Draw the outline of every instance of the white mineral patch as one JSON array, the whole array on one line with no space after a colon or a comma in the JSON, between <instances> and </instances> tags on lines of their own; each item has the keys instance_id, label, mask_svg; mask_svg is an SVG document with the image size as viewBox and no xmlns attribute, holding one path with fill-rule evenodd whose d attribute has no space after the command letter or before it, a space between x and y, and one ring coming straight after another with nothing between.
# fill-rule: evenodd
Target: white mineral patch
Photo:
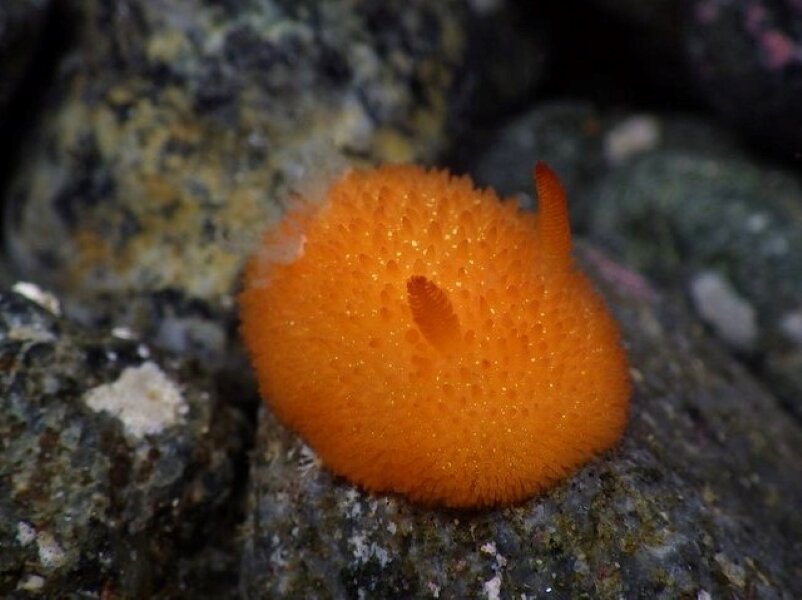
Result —
<instances>
[{"instance_id":1,"label":"white mineral patch","mask_svg":"<svg viewBox=\"0 0 802 600\"><path fill-rule=\"evenodd\" d=\"M427 583L427 587L433 598L439 598L441 589L437 584L431 581L430 581L428 582Z\"/></svg>"},{"instance_id":2,"label":"white mineral patch","mask_svg":"<svg viewBox=\"0 0 802 600\"><path fill-rule=\"evenodd\" d=\"M752 348L758 333L755 311L749 302L738 294L727 279L716 271L704 271L693 277L690 284L690 295L696 310L702 319L713 328L719 337L734 348L748 350Z\"/></svg>"},{"instance_id":3,"label":"white mineral patch","mask_svg":"<svg viewBox=\"0 0 802 600\"><path fill-rule=\"evenodd\" d=\"M304 444L301 448L298 460L298 468L302 475L307 475L311 472L321 467L322 463L317 455L312 448Z\"/></svg>"},{"instance_id":4,"label":"white mineral patch","mask_svg":"<svg viewBox=\"0 0 802 600\"><path fill-rule=\"evenodd\" d=\"M55 539L53 535L46 531L38 532L36 540L37 542L39 560L43 567L47 569L56 569L64 565L66 561L66 555L64 551Z\"/></svg>"},{"instance_id":5,"label":"white mineral patch","mask_svg":"<svg viewBox=\"0 0 802 600\"><path fill-rule=\"evenodd\" d=\"M61 314L61 310L59 300L51 293L43 290L35 284L28 282L21 281L16 283L12 287L13 291L23 296L57 316Z\"/></svg>"},{"instance_id":6,"label":"white mineral patch","mask_svg":"<svg viewBox=\"0 0 802 600\"><path fill-rule=\"evenodd\" d=\"M633 156L652 149L659 143L661 134L659 122L653 116L643 115L637 115L623 120L610 130L604 138L604 150L607 160L613 164L620 163Z\"/></svg>"},{"instance_id":7,"label":"white mineral patch","mask_svg":"<svg viewBox=\"0 0 802 600\"><path fill-rule=\"evenodd\" d=\"M780 327L784 335L794 344L802 346L802 309L787 313L783 316L780 323Z\"/></svg>"},{"instance_id":8,"label":"white mineral patch","mask_svg":"<svg viewBox=\"0 0 802 600\"><path fill-rule=\"evenodd\" d=\"M102 411L112 414L122 422L127 433L138 440L147 435L155 435L167 428L180 422L189 410L178 386L153 362L145 362L141 366L126 368L117 381L99 386L89 391L85 397L86 404L95 411Z\"/></svg>"},{"instance_id":9,"label":"white mineral patch","mask_svg":"<svg viewBox=\"0 0 802 600\"><path fill-rule=\"evenodd\" d=\"M15 325L10 327L7 333L7 338L14 341L29 342L52 342L55 338L54 334L47 330L39 326Z\"/></svg>"},{"instance_id":10,"label":"white mineral patch","mask_svg":"<svg viewBox=\"0 0 802 600\"><path fill-rule=\"evenodd\" d=\"M352 93L345 96L340 106L339 117L330 123L329 137L333 142L335 148L348 148L358 151L368 152L375 136L375 125L364 105L356 94ZM332 161L328 156L334 156L337 163L330 171L330 177L334 178L340 175L347 166L341 155L330 150L325 158L327 163Z\"/></svg>"},{"instance_id":11,"label":"white mineral patch","mask_svg":"<svg viewBox=\"0 0 802 600\"><path fill-rule=\"evenodd\" d=\"M753 233L758 233L764 231L769 226L770 222L768 214L764 213L754 213L748 217L745 223L747 230Z\"/></svg>"},{"instance_id":12,"label":"white mineral patch","mask_svg":"<svg viewBox=\"0 0 802 600\"><path fill-rule=\"evenodd\" d=\"M20 520L17 525L17 540L22 546L26 546L36 539L36 531L34 527L28 523Z\"/></svg>"},{"instance_id":13,"label":"white mineral patch","mask_svg":"<svg viewBox=\"0 0 802 600\"><path fill-rule=\"evenodd\" d=\"M111 335L119 339L128 340L132 340L138 338L135 332L129 328L124 326L118 326L111 329Z\"/></svg>"},{"instance_id":14,"label":"white mineral patch","mask_svg":"<svg viewBox=\"0 0 802 600\"><path fill-rule=\"evenodd\" d=\"M483 587L485 595L489 600L499 600L502 580L500 574L498 574L492 578L484 583Z\"/></svg>"},{"instance_id":15,"label":"white mineral patch","mask_svg":"<svg viewBox=\"0 0 802 600\"><path fill-rule=\"evenodd\" d=\"M17 585L18 590L31 593L38 593L44 586L45 581L43 577L35 574L31 574L26 576L19 581Z\"/></svg>"},{"instance_id":16,"label":"white mineral patch","mask_svg":"<svg viewBox=\"0 0 802 600\"><path fill-rule=\"evenodd\" d=\"M507 559L497 551L497 547L495 542L488 542L481 546L480 550L484 553L490 555L494 557L496 561L496 568L501 569L507 565Z\"/></svg>"},{"instance_id":17,"label":"white mineral patch","mask_svg":"<svg viewBox=\"0 0 802 600\"><path fill-rule=\"evenodd\" d=\"M269 563L279 568L287 567L288 561L287 551L279 545L281 541L278 535L273 535L271 540L275 550L271 553Z\"/></svg>"},{"instance_id":18,"label":"white mineral patch","mask_svg":"<svg viewBox=\"0 0 802 600\"><path fill-rule=\"evenodd\" d=\"M353 548L354 552L354 557L361 563L365 563L374 558L378 561L380 567L384 568L391 560L389 552L374 542L368 542L366 534L354 534L348 541Z\"/></svg>"},{"instance_id":19,"label":"white mineral patch","mask_svg":"<svg viewBox=\"0 0 802 600\"><path fill-rule=\"evenodd\" d=\"M51 294L43 290L34 284L27 282L18 282L11 286L13 290L56 316L61 315L59 301ZM16 341L33 342L49 342L55 339L55 335L39 322L30 325L24 324L11 325L6 334L8 339Z\"/></svg>"}]
</instances>

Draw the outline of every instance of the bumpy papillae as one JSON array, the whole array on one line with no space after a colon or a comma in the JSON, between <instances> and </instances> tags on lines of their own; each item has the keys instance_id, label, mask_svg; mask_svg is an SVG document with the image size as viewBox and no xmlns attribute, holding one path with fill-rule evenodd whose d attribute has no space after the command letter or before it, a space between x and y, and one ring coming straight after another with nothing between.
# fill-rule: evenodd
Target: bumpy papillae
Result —
<instances>
[{"instance_id":1,"label":"bumpy papillae","mask_svg":"<svg viewBox=\"0 0 802 600\"><path fill-rule=\"evenodd\" d=\"M537 165L540 214L522 213L513 200L500 201L492 191L476 191L469 180L409 165L350 172L332 186L322 206L299 208L266 234L262 250L250 262L241 299L243 335L255 367L263 397L284 422L299 432L335 472L371 490L400 492L420 501L457 506L480 506L518 501L547 487L619 439L626 423L629 392L626 361L615 325L598 295L573 263L563 189L548 167Z\"/></svg>"}]
</instances>

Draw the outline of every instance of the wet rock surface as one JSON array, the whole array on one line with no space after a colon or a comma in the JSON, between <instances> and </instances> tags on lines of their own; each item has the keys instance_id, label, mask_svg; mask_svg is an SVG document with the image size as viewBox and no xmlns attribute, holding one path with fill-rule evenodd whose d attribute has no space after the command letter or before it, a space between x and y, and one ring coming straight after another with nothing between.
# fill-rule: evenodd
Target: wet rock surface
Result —
<instances>
[{"instance_id":1,"label":"wet rock surface","mask_svg":"<svg viewBox=\"0 0 802 600\"><path fill-rule=\"evenodd\" d=\"M54 309L55 300L34 286L17 286L24 293L0 292L0 574L0 594L4 597L178 597L202 581L212 589L222 584L229 589L234 556L210 547L227 521L227 503L233 500L237 462L241 460L247 432L239 415L216 394L211 379L187 362L154 355L146 345L110 335L100 336L86 333L26 296Z\"/></svg>"},{"instance_id":2,"label":"wet rock surface","mask_svg":"<svg viewBox=\"0 0 802 600\"><path fill-rule=\"evenodd\" d=\"M581 252L621 324L630 357L635 391L629 428L619 447L585 467L554 491L516 507L476 513L414 507L400 497L367 495L332 477L303 443L263 411L254 457L241 591L245 597L370 597L374 596L511 598L516 597L730 597L790 598L801 594L799 561L802 524L795 507L802 501L802 435L771 395L677 305L591 247Z\"/></svg>"}]
</instances>

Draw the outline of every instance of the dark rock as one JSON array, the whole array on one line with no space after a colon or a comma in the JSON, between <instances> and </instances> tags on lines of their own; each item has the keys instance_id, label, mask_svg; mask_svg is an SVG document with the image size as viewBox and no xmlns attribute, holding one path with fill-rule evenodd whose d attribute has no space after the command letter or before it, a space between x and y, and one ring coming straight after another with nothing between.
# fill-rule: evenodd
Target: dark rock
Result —
<instances>
[{"instance_id":1,"label":"dark rock","mask_svg":"<svg viewBox=\"0 0 802 600\"><path fill-rule=\"evenodd\" d=\"M129 326L149 339L159 336L150 308L161 302L150 295L172 293L179 301L166 307L186 324L198 315L185 307L201 302L212 315L231 315L232 295L243 259L266 223L280 214L283 199L303 175L322 181L344 167L343 155L354 162L431 159L443 145L457 70L466 57L466 22L470 4L457 0L442 2L300 2L283 0L215 3L197 0L169 4L159 0L89 1L77 3L76 51L63 62L55 99L12 189L5 223L12 257L19 272L60 292L67 313L94 325L111 321ZM201 343L204 354L227 358L228 331L213 317L211 325L189 326L189 336Z\"/></svg>"},{"instance_id":2,"label":"dark rock","mask_svg":"<svg viewBox=\"0 0 802 600\"><path fill-rule=\"evenodd\" d=\"M753 137L775 151L799 159L802 151L802 72L802 3L794 0L757 0L750 2L735 2L727 0L694 0L689 2L685 25L688 56L700 88L707 99L718 111Z\"/></svg>"},{"instance_id":3,"label":"dark rock","mask_svg":"<svg viewBox=\"0 0 802 600\"><path fill-rule=\"evenodd\" d=\"M650 49L659 49L664 53L678 54L681 25L681 16L678 3L673 0L592 0L592 3L621 19L631 26L633 31L638 33L637 41L645 42Z\"/></svg>"},{"instance_id":4,"label":"dark rock","mask_svg":"<svg viewBox=\"0 0 802 600\"><path fill-rule=\"evenodd\" d=\"M49 0L6 0L0 6L0 71L2 75L0 82L0 128L5 124L8 107L37 50L40 37L45 25L50 4Z\"/></svg>"},{"instance_id":5,"label":"dark rock","mask_svg":"<svg viewBox=\"0 0 802 600\"><path fill-rule=\"evenodd\" d=\"M234 554L224 553L225 543L216 545L211 541L232 536L225 503L233 501L236 461L242 458L245 432L239 414L217 396L213 382L190 362L160 357L143 344L117 336L94 335L81 330L57 315L58 303L33 285L17 285L19 292L0 293L0 579L1 597L186 597L188 588L212 590L229 587Z\"/></svg>"},{"instance_id":6,"label":"dark rock","mask_svg":"<svg viewBox=\"0 0 802 600\"><path fill-rule=\"evenodd\" d=\"M757 330L748 344L733 343L736 349L751 351L760 358L758 368L765 376L766 383L782 396L797 415L802 417L802 388L793 365L798 363L802 345L786 332L788 319L799 309L802 292L802 212L802 181L796 176L757 164L744 158L727 158L696 153L690 150L657 149L633 159L624 168L613 170L587 191L586 199L580 206L588 208L588 226L593 236L611 248L625 263L666 285L689 287L695 276L712 272L755 311ZM714 314L722 307L710 306L707 310Z\"/></svg>"},{"instance_id":7,"label":"dark rock","mask_svg":"<svg viewBox=\"0 0 802 600\"><path fill-rule=\"evenodd\" d=\"M545 23L547 38L552 42L548 48L549 65L541 88L551 98L579 97L606 107L648 107L675 110L699 106L699 99L693 87L693 81L685 60L682 32L682 3L675 0L545 0L540 2L520 3L526 7L535 23Z\"/></svg>"},{"instance_id":8,"label":"dark rock","mask_svg":"<svg viewBox=\"0 0 802 600\"><path fill-rule=\"evenodd\" d=\"M769 394L669 298L657 295L644 281L585 246L580 254L602 287L622 327L631 362L635 390L630 424L620 447L581 469L577 474L548 493L515 507L483 512L444 511L413 506L399 496L366 494L331 476L304 444L264 410L252 470L249 517L241 586L244 597L414 597L505 598L736 597L791 598L802 594L800 562L802 520L796 508L802 501L802 435Z\"/></svg>"},{"instance_id":9,"label":"dark rock","mask_svg":"<svg viewBox=\"0 0 802 600\"><path fill-rule=\"evenodd\" d=\"M496 0L488 1L476 2L467 22L467 35L470 41L467 47L465 61L457 73L457 93L455 97L456 104L452 110L452 137L474 132L479 122L497 123L501 118L509 116L511 109L518 108L543 81L549 62L548 50L545 44L547 23L542 19L528 19L521 7Z\"/></svg>"}]
</instances>

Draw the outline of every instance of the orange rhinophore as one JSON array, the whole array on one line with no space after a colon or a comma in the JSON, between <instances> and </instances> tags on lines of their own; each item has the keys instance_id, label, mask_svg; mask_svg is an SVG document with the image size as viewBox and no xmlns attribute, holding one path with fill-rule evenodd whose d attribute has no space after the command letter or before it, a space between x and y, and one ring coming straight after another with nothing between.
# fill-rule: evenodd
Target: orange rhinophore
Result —
<instances>
[{"instance_id":1,"label":"orange rhinophore","mask_svg":"<svg viewBox=\"0 0 802 600\"><path fill-rule=\"evenodd\" d=\"M332 471L370 490L399 492L421 502L459 507L475 507L517 502L549 487L619 440L626 425L630 392L627 363L615 323L598 294L574 264L564 190L552 170L540 162L534 172L539 201L538 214L521 212L513 200L500 201L493 191L474 189L470 179L408 165L349 171L331 186L322 202L299 206L268 232L249 263L240 300L242 332L264 399L284 423L298 432Z\"/></svg>"},{"instance_id":2,"label":"orange rhinophore","mask_svg":"<svg viewBox=\"0 0 802 600\"><path fill-rule=\"evenodd\" d=\"M570 263L571 239L569 219L565 191L556 175L547 164L541 161L536 164L533 174L538 197L538 234L543 255L555 258L566 263Z\"/></svg>"},{"instance_id":3,"label":"orange rhinophore","mask_svg":"<svg viewBox=\"0 0 802 600\"><path fill-rule=\"evenodd\" d=\"M443 351L451 350L459 343L460 337L459 321L454 313L452 305L444 291L421 275L414 275L407 280L408 301L413 321L424 338L433 346Z\"/></svg>"}]
</instances>

